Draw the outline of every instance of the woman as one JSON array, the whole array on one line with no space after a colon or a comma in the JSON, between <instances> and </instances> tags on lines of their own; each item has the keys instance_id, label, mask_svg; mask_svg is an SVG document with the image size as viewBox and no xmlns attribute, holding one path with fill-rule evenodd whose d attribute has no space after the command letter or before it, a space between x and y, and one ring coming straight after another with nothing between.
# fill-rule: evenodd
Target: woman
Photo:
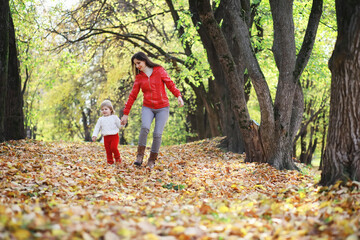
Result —
<instances>
[{"instance_id":1,"label":"woman","mask_svg":"<svg viewBox=\"0 0 360 240\"><path fill-rule=\"evenodd\" d=\"M184 104L181 94L163 67L154 63L148 58L146 54L142 52L138 52L132 56L131 61L135 77L135 81L127 102L125 105L124 114L120 121L124 126L127 122L129 113L133 104L137 97L140 90L141 89L143 93L143 103L141 119L142 123L139 138L137 154L137 158L134 164L138 166L142 165L148 135L152 121L155 117L155 126L153 134L153 140L150 154L147 165L149 168L153 168L157 159L158 154L161 142L162 133L169 116L169 101L165 89L165 85L178 100L179 105L181 108Z\"/></svg>"}]
</instances>

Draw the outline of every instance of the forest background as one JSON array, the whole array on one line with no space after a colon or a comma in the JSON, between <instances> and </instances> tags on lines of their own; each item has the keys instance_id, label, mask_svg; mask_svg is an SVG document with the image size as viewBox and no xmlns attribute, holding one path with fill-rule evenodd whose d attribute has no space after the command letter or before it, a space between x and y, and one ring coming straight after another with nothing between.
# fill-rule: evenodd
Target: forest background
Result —
<instances>
[{"instance_id":1,"label":"forest background","mask_svg":"<svg viewBox=\"0 0 360 240\"><path fill-rule=\"evenodd\" d=\"M32 0L28 1L10 1L16 32L23 83L25 123L27 137L47 141L61 140L68 141L90 141L90 137L96 121L100 115L99 104L105 99L111 99L117 114L121 117L123 108L133 83L130 59L133 54L140 50L145 52L156 62L164 66L181 91L186 103L184 108L177 108L175 98L169 93L171 107L169 120L163 135L163 145L173 145L222 135L221 131L211 131L206 108L196 92L200 89L207 93L206 97L212 98L209 88L213 77L204 48L196 29L191 20L188 1L173 1L179 20L175 23L167 1L95 1L79 2L71 4ZM323 12L313 50L308 64L301 77L305 102L305 109L300 130L295 138L293 154L303 163L318 165L323 153L327 132L331 75L327 64L333 50L336 38L335 3L331 1L324 1ZM273 97L276 91L278 75L271 48L272 44L273 25L268 1L258 1L254 13L254 23L251 32L251 40L256 49L256 54ZM141 93L131 111L129 124L121 133L121 144L137 145L142 99ZM294 12L295 34L298 50L303 39L312 4L307 1L294 1ZM255 122L260 122L260 110L253 87L248 83L248 106L251 117ZM187 55L184 46L188 42L192 43L191 55ZM185 30L179 34L180 27Z\"/></svg>"},{"instance_id":2,"label":"forest background","mask_svg":"<svg viewBox=\"0 0 360 240\"><path fill-rule=\"evenodd\" d=\"M0 140L10 139L0 144L1 170L0 238L9 239L49 238L60 239L250 239L359 239L359 199L358 116L358 42L360 30L359 3L351 1L336 1L336 28L334 4L328 1L314 0L312 5L307 1L270 1L271 9L268 1L207 1L203 0L179 1L102 1L88 0L66 7L59 4L34 1L10 1L11 16L8 11L9 1L0 1L4 5L0 28L0 63L5 63L1 76ZM166 68L183 93L186 108L179 108L171 101L171 117L164 136L164 146L154 170L133 166L139 127L140 96L131 114L131 122L121 133L123 163L119 169L105 163L102 143L88 143L96 119L100 116L99 103L104 99L112 99L119 117L133 82L129 59L133 53L140 50L146 52L152 59ZM312 159L323 154L328 124L329 130L320 183L317 169L292 161L291 153L305 164L310 164ZM246 134L246 154L237 154L238 134ZM16 108L16 104L21 105L24 97L25 129L29 138L24 139L22 107ZM331 113L328 115L330 79L327 62L331 70ZM21 82L18 73L16 46L19 53ZM12 91L22 82L21 96ZM219 81L218 63L222 66L223 81ZM338 180L354 180L342 185ZM247 11L239 13L239 4ZM239 126L232 125L234 115ZM292 131L300 123L300 132ZM254 66L254 56L261 67ZM218 61L211 57L218 54ZM220 149L219 144L230 151ZM306 18L309 24L305 31ZM338 35L334 46L336 31Z\"/></svg>"}]
</instances>

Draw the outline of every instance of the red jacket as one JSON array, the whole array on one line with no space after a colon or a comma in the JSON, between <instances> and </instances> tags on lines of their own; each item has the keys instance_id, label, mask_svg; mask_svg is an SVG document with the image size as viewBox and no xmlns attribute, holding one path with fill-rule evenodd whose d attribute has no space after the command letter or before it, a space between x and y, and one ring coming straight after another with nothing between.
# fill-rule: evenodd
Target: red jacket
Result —
<instances>
[{"instance_id":1,"label":"red jacket","mask_svg":"<svg viewBox=\"0 0 360 240\"><path fill-rule=\"evenodd\" d=\"M134 84L131 92L128 99L127 103L125 104L124 115L128 115L132 106L138 95L140 88L143 93L143 106L155 109L163 108L169 106L169 101L165 89L165 85L172 92L175 97L179 97L181 94L163 67L159 66L153 68L153 72L149 78L143 71L136 75Z\"/></svg>"}]
</instances>

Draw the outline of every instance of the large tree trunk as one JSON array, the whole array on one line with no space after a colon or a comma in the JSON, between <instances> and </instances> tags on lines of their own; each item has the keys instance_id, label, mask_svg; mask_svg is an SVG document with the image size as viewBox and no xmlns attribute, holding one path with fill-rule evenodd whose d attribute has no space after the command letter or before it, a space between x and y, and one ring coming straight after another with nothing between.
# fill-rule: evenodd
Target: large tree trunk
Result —
<instances>
[{"instance_id":1,"label":"large tree trunk","mask_svg":"<svg viewBox=\"0 0 360 240\"><path fill-rule=\"evenodd\" d=\"M5 141L5 105L6 99L8 72L9 50L9 17L10 13L9 6L9 0L0 0L0 142Z\"/></svg>"},{"instance_id":2,"label":"large tree trunk","mask_svg":"<svg viewBox=\"0 0 360 240\"><path fill-rule=\"evenodd\" d=\"M336 0L336 10L338 29L338 35L334 51L328 65L332 74L330 109L329 127L327 139L327 143L323 158L321 179L320 185L333 185L337 180L346 181L351 180L360 181L360 110L359 106L360 100L360 33L360 2L349 0Z\"/></svg>"},{"instance_id":3,"label":"large tree trunk","mask_svg":"<svg viewBox=\"0 0 360 240\"><path fill-rule=\"evenodd\" d=\"M25 136L23 106L22 86L21 81L19 67L19 62L17 56L17 51L15 33L14 27L11 15L9 17L10 28L9 29L9 56L8 77L5 112L6 116L5 117L5 136L6 140L16 140L25 138Z\"/></svg>"},{"instance_id":4,"label":"large tree trunk","mask_svg":"<svg viewBox=\"0 0 360 240\"><path fill-rule=\"evenodd\" d=\"M245 95L243 88L243 82L240 77L233 57L224 35L223 34L212 12L209 1L189 1L193 13L198 13L200 20L204 26L204 29L207 33L214 47L217 56L219 60L218 64L221 68L226 82L223 86L227 85L230 95L232 112L234 115L236 124L240 127L240 131L245 143L245 149L247 158L252 159L263 159L262 153L262 149L256 149L256 147L260 147L260 145L254 145L252 142L253 137L251 129L252 123L250 119L246 104Z\"/></svg>"},{"instance_id":5,"label":"large tree trunk","mask_svg":"<svg viewBox=\"0 0 360 240\"><path fill-rule=\"evenodd\" d=\"M300 76L308 61L314 42L318 25L322 10L322 0L315 0L304 39L304 42L297 59L296 54L292 8L294 2L285 0L274 0L270 1L274 25L274 38L273 51L277 67L279 71L279 79L275 101L273 105L269 89L251 45L248 20L249 1L237 0L221 0L225 14L223 25L227 19L231 32L219 28L208 0L188 1L193 14L198 14L202 25L208 34L218 59L218 64L222 69L231 100L231 107L245 143L246 160L252 162L267 162L278 169L297 169L292 159L292 144L296 133L300 126L303 109L303 95L299 80ZM251 121L246 104L246 96L244 92L244 71L246 67L257 95L261 111L261 123L259 128Z\"/></svg>"},{"instance_id":6,"label":"large tree trunk","mask_svg":"<svg viewBox=\"0 0 360 240\"><path fill-rule=\"evenodd\" d=\"M195 94L196 102L196 107L195 114L188 114L191 124L192 132L196 132L198 136L198 139L202 139L210 137L215 137L220 135L220 129L219 122L220 114L216 111L214 103L207 93L203 83L201 82L196 85L186 78L185 81L193 90ZM186 33L183 25L178 25L180 18L173 4L172 0L165 0L171 12L174 22L175 27L178 29L178 36L180 40L181 38L183 48L185 53L188 58L192 58L193 53L191 47L192 47L191 43L183 39L182 36ZM184 64L189 69L193 68L192 64ZM208 80L211 81L211 79Z\"/></svg>"},{"instance_id":7,"label":"large tree trunk","mask_svg":"<svg viewBox=\"0 0 360 240\"><path fill-rule=\"evenodd\" d=\"M206 48L208 60L214 76L214 80L209 80L209 90L208 94L212 105L218 113L221 132L222 135L227 137L223 144L224 147L231 151L244 153L245 148L240 129L240 127L233 112L229 87L226 81L222 67L219 63L220 61L208 31L201 23L199 26L197 23L201 22L197 7L196 6L194 1L189 1L190 9L192 13L192 19L195 25L198 25L198 31L200 37L205 49ZM222 14L225 18L227 16Z\"/></svg>"}]
</instances>

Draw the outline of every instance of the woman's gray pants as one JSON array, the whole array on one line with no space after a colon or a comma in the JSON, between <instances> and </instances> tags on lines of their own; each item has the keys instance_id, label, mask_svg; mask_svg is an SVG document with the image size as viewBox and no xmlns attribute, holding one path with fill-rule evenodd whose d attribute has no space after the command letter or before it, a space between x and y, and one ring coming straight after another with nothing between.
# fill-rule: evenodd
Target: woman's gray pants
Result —
<instances>
[{"instance_id":1,"label":"woman's gray pants","mask_svg":"<svg viewBox=\"0 0 360 240\"><path fill-rule=\"evenodd\" d=\"M153 120L155 117L155 126L153 134L153 140L151 150L151 152L156 153L158 153L160 148L162 135L164 128L169 116L169 107L162 108L158 109L153 109L146 107L142 106L142 113L141 117L142 121L142 124L140 132L138 145L141 146L146 146L147 141L147 137Z\"/></svg>"}]
</instances>

